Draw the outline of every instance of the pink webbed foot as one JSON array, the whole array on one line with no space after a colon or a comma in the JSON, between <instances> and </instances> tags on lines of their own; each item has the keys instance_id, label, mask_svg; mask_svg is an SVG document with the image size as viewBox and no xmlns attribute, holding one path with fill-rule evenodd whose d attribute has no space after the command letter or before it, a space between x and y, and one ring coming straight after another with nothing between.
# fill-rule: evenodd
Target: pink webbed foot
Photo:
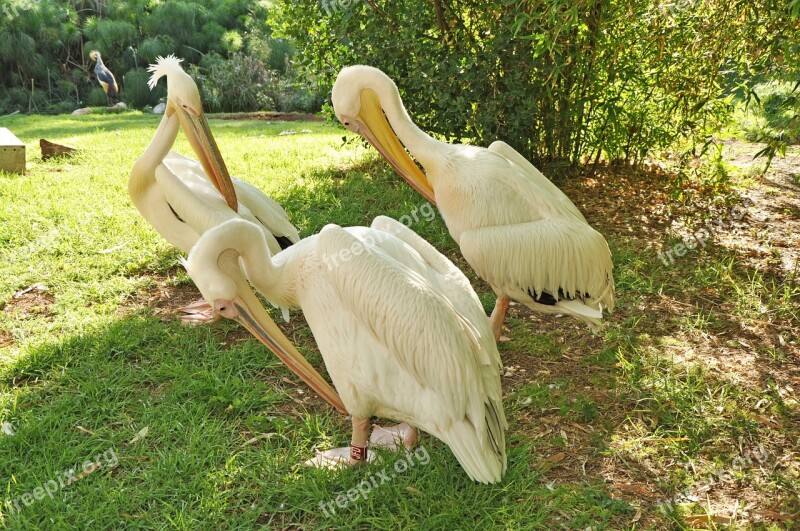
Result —
<instances>
[{"instance_id":1,"label":"pink webbed foot","mask_svg":"<svg viewBox=\"0 0 800 531\"><path fill-rule=\"evenodd\" d=\"M216 312L210 304L203 299L199 299L177 310L179 317L183 324L192 325L200 325L216 321L220 319L220 315Z\"/></svg>"},{"instance_id":2,"label":"pink webbed foot","mask_svg":"<svg viewBox=\"0 0 800 531\"><path fill-rule=\"evenodd\" d=\"M351 460L351 447L344 447L331 449L323 452L317 451L316 456L304 462L304 466L312 466L322 468L334 469L352 466L366 462L371 463L376 459L376 455L372 452L367 451L366 459L362 461L355 461Z\"/></svg>"},{"instance_id":3,"label":"pink webbed foot","mask_svg":"<svg viewBox=\"0 0 800 531\"><path fill-rule=\"evenodd\" d=\"M370 439L370 447L383 447L393 451L397 451L400 445L410 450L417 444L418 438L418 432L416 428L410 426L406 423L402 423L397 425L384 428L376 424L373 425L373 429Z\"/></svg>"},{"instance_id":4,"label":"pink webbed foot","mask_svg":"<svg viewBox=\"0 0 800 531\"><path fill-rule=\"evenodd\" d=\"M351 446L349 447L331 449L324 452L317 451L317 455L313 458L306 461L303 465L334 469L358 465L365 462L370 463L377 459L376 453L364 447ZM373 425L372 433L367 447L372 448L380 447L389 449L391 451L397 451L401 448L411 449L416 445L418 438L418 430L405 423L385 428L378 425ZM362 431L362 435L366 441L366 433Z\"/></svg>"}]
</instances>

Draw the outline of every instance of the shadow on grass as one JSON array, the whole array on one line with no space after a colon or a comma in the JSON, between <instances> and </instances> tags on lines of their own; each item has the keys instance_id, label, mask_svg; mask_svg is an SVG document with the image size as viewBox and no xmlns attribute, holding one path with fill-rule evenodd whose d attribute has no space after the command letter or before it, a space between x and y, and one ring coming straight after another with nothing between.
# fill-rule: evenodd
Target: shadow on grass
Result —
<instances>
[{"instance_id":1,"label":"shadow on grass","mask_svg":"<svg viewBox=\"0 0 800 531\"><path fill-rule=\"evenodd\" d=\"M737 523L787 518L800 507L796 494L781 487L794 472L782 465L796 446L786 440L797 440L800 412L790 390L800 375L800 349L797 344L799 288L792 274L775 267L770 252L762 252L764 240L758 233L780 234L781 226L762 223L775 201L756 195L747 217L723 230L703 248L692 251L665 266L656 253L677 243L673 222L719 216L718 206L700 201L686 207L670 201L668 176L628 170L603 172L595 178L569 183L568 196L588 200L584 210L594 226L608 238L614 257L618 304L603 342L596 349L616 357L617 406L601 406L601 416L607 420L612 447L604 466L616 495L654 511L659 502L683 503L682 514L707 514L735 519L731 507L740 502L757 509L745 516L739 513ZM740 466L743 457L755 448L762 448L770 458L763 466ZM715 471L724 471L725 479L711 483L706 478ZM780 515L771 510L777 498L786 504ZM787 252L786 244L776 237L771 247ZM704 500L705 506L691 504L682 494ZM566 343L585 344L579 338L565 337Z\"/></svg>"}]
</instances>

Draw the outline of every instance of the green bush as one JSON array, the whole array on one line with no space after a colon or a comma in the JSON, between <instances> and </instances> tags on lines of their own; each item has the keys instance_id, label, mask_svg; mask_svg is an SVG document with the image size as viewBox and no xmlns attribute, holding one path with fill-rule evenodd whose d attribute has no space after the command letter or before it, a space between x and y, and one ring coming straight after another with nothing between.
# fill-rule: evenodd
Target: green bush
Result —
<instances>
[{"instance_id":1,"label":"green bush","mask_svg":"<svg viewBox=\"0 0 800 531\"><path fill-rule=\"evenodd\" d=\"M84 103L86 107L87 106L107 106L109 101L106 94L102 88L96 87L89 92Z\"/></svg>"},{"instance_id":2,"label":"green bush","mask_svg":"<svg viewBox=\"0 0 800 531\"><path fill-rule=\"evenodd\" d=\"M125 89L122 95L124 100L129 107L134 108L141 108L148 105L155 106L161 98L167 95L164 83L159 84L155 89L151 91L148 85L150 75L145 69L142 68L129 71L124 76L124 85Z\"/></svg>"},{"instance_id":3,"label":"green bush","mask_svg":"<svg viewBox=\"0 0 800 531\"><path fill-rule=\"evenodd\" d=\"M530 159L566 161L572 164L600 159L640 161L649 153L669 146L682 137L701 137L731 112L724 77L731 71L748 80L755 74L771 75L780 57L785 74L800 72L800 28L795 17L773 0L725 2L664 2L652 0L487 0L478 3L443 0L405 0L385 3L302 0L283 0L271 19L277 29L297 44L301 64L318 78L322 89L328 91L341 67L361 63L379 67L397 82L412 117L425 129L446 138L486 145L497 139L504 140Z\"/></svg>"},{"instance_id":4,"label":"green bush","mask_svg":"<svg viewBox=\"0 0 800 531\"><path fill-rule=\"evenodd\" d=\"M772 139L785 142L790 145L800 143L800 95L800 88L797 83L775 81L756 85L753 89L750 100L745 111L739 115L740 125L746 138L751 141L763 142Z\"/></svg>"},{"instance_id":5,"label":"green bush","mask_svg":"<svg viewBox=\"0 0 800 531\"><path fill-rule=\"evenodd\" d=\"M286 73L286 54L292 54L292 45L282 41L273 44L271 27L267 23L267 3L260 0L171 0L167 2L154 2L146 0L116 0L112 2L77 2L73 0L54 0L46 2L37 1L17 2L19 8L12 18L0 14L0 90L0 110L29 110L43 112L53 103L82 100L93 105L106 105L106 100L97 93L97 82L92 74L94 63L89 60L89 50L96 49L100 51L106 65L116 76L119 83L126 86L121 96L135 106L157 100L159 94L145 94L141 89L141 77L138 73L129 79L128 73L144 69L158 57L174 53L185 60L184 67L203 62L211 55L227 61L237 53L258 57L261 64L279 66L271 69ZM242 100L248 108L272 106L263 89L231 91L227 82L215 83L216 109L245 110L234 107ZM31 79L36 87L31 98Z\"/></svg>"},{"instance_id":6,"label":"green bush","mask_svg":"<svg viewBox=\"0 0 800 531\"><path fill-rule=\"evenodd\" d=\"M73 112L76 108L76 102L64 101L49 105L44 112L47 114L69 114Z\"/></svg>"},{"instance_id":7,"label":"green bush","mask_svg":"<svg viewBox=\"0 0 800 531\"><path fill-rule=\"evenodd\" d=\"M277 82L276 76L265 68L258 59L239 53L226 60L209 58L206 63L211 65L203 71L196 69L192 73L199 83L202 97L207 109L213 112L254 111L269 109L274 109L275 102L270 96L270 92L274 92L274 86Z\"/></svg>"}]
</instances>

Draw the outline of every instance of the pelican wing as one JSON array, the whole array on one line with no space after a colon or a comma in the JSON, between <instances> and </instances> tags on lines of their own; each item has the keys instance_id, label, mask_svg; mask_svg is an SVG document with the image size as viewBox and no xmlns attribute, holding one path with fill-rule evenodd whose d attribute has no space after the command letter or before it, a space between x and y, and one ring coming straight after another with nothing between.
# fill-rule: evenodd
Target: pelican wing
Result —
<instances>
[{"instance_id":1,"label":"pelican wing","mask_svg":"<svg viewBox=\"0 0 800 531\"><path fill-rule=\"evenodd\" d=\"M118 85L112 73L104 66L98 63L95 69L95 73L102 86L109 97L116 97L118 93Z\"/></svg>"},{"instance_id":2,"label":"pelican wing","mask_svg":"<svg viewBox=\"0 0 800 531\"><path fill-rule=\"evenodd\" d=\"M437 285L460 313L474 325L479 332L479 339L481 347L477 353L481 356L479 361L482 366L501 366L501 360L494 341L489 322L485 314L481 303L466 276L450 260L412 230L405 225L391 218L384 216L378 216L373 221L372 228L394 235L416 251L426 263L442 277L442 281ZM499 397L499 384L496 390Z\"/></svg>"},{"instance_id":3,"label":"pelican wing","mask_svg":"<svg viewBox=\"0 0 800 531\"><path fill-rule=\"evenodd\" d=\"M297 243L300 238L297 229L289 222L287 214L280 204L254 186L238 179L233 179L235 191L241 205L245 206L260 223L268 231L277 238L282 237L288 239L290 243Z\"/></svg>"},{"instance_id":4,"label":"pelican wing","mask_svg":"<svg viewBox=\"0 0 800 531\"><path fill-rule=\"evenodd\" d=\"M565 210L571 213L586 224L586 220L581 212L563 192L545 176L530 162L509 145L502 141L495 141L489 146L488 150L501 156L507 160L513 165L527 178L528 182L534 184L536 188L535 194L531 197L530 186L515 186L521 194L535 204L543 199L557 203ZM541 197L542 193L546 193L548 197Z\"/></svg>"},{"instance_id":5,"label":"pelican wing","mask_svg":"<svg viewBox=\"0 0 800 531\"><path fill-rule=\"evenodd\" d=\"M165 161L156 168L155 177L157 185L176 217L196 235L193 241L178 246L182 251L188 252L200 236L209 229L219 225L230 219L234 218L235 213L229 208L222 197L207 179L204 173L198 174L199 164L191 159L180 159L173 158Z\"/></svg>"},{"instance_id":6,"label":"pelican wing","mask_svg":"<svg viewBox=\"0 0 800 531\"><path fill-rule=\"evenodd\" d=\"M556 218L513 225L486 227L466 231L461 235L460 244L462 254L478 275L486 280L494 287L520 300L530 299L532 292L538 295L546 291L558 300L560 291L568 298L583 298L588 294L586 302L594 306L601 303L605 308L613 309L613 297L614 291L611 255L604 237L585 223L576 219Z\"/></svg>"},{"instance_id":7,"label":"pelican wing","mask_svg":"<svg viewBox=\"0 0 800 531\"><path fill-rule=\"evenodd\" d=\"M468 406L477 406L466 391L480 388L477 370L480 345L479 331L455 309L450 301L435 290L423 276L394 260L338 226L328 224L318 236L317 251L320 256L350 258L325 269L343 305L391 354L399 365L424 387L436 393L455 417L467 415L478 423L483 421L483 403L474 411L468 411Z\"/></svg>"},{"instance_id":8,"label":"pelican wing","mask_svg":"<svg viewBox=\"0 0 800 531\"><path fill-rule=\"evenodd\" d=\"M234 179L234 186L239 202L239 213L233 212L207 177L201 165L196 161L175 152L171 151L160 166L156 170L156 180L175 213L197 234L202 234L207 230L229 219L240 217L258 225L266 235L270 251L276 253L286 246L280 244L276 238L282 237L293 243L299 242L299 235L296 228L288 221L286 212L280 205L255 187L238 179Z\"/></svg>"},{"instance_id":9,"label":"pelican wing","mask_svg":"<svg viewBox=\"0 0 800 531\"><path fill-rule=\"evenodd\" d=\"M449 278L454 284L460 288L459 292L471 295L475 295L467 278L452 262L429 243L404 224L387 216L377 216L371 225L373 229L392 234L417 251L427 264L440 274ZM473 300L478 301L476 295Z\"/></svg>"}]
</instances>

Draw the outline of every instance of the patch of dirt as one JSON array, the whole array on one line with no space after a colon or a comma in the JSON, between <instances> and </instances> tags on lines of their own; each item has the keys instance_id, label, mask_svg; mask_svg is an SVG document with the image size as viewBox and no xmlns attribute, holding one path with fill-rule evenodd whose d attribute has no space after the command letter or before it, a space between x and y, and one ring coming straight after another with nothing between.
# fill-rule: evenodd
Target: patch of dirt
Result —
<instances>
[{"instance_id":1,"label":"patch of dirt","mask_svg":"<svg viewBox=\"0 0 800 531\"><path fill-rule=\"evenodd\" d=\"M10 346L14 344L14 339L13 335L4 329L0 328L0 347Z\"/></svg>"},{"instance_id":2,"label":"patch of dirt","mask_svg":"<svg viewBox=\"0 0 800 531\"><path fill-rule=\"evenodd\" d=\"M774 318L766 305L757 318L743 318L730 297L731 285L696 285L675 294L627 291L617 275L619 308L608 320L620 326L630 321L653 338L669 338L669 344L653 343L646 347L680 367L703 366L706 380L736 386L747 393L748 402L739 404L741 414L762 427L754 428L755 440L738 442L740 446L760 444L768 459L744 468L745 479L736 479L731 464L723 465L725 478L709 483L699 479L685 494L695 497L716 517L740 524L770 521L784 527L790 519L799 520L797 494L775 485L777 470L783 481L799 477L800 418L790 413L778 418L765 411L774 400L795 409L800 397L800 330L796 321L787 322ZM640 251L637 257L626 257L627 268L648 270L660 259L657 253L669 250L676 233L686 240L710 222L715 227L703 249L689 250L685 256L665 261L658 284L675 278L675 285L684 282L688 271L707 267L706 255L734 256L736 267L789 290L796 286L800 251L800 149L794 148L785 159L775 159L769 170L732 203L720 203L699 189L692 200L682 204L670 198L669 177L658 171L648 172L622 167L603 167L594 177L569 181L562 188L582 210L591 224L611 241L624 240L626 245ZM642 509L640 525L659 521L659 502L685 503L681 492L660 487L682 463L662 454L662 446L671 441L638 442L645 447L636 458L625 457L626 451L611 452L585 471L597 469L619 497ZM641 440L651 425L645 414L646 404L626 403L630 398L623 394L607 397L618 404L602 406L600 416L620 443L611 442L613 447ZM728 161L751 179L756 172L752 165L763 167L763 159L751 161L760 146L739 141L726 141ZM715 449L710 440L695 459L698 470L715 469L715 459L732 451L729 445ZM559 463L564 476L577 483L586 472L567 457ZM569 359L558 365L556 374L581 379ZM715 325L695 330L684 323L708 315ZM789 304L798 307L798 298L779 291ZM604 347L575 336L576 344ZM594 367L610 379L615 379L613 372ZM537 323L537 332L550 328Z\"/></svg>"},{"instance_id":3,"label":"patch of dirt","mask_svg":"<svg viewBox=\"0 0 800 531\"><path fill-rule=\"evenodd\" d=\"M800 147L788 148L786 157L777 157L772 160L769 170L758 178L758 186L748 191L745 196L756 208L747 208L745 239L735 239L732 244L748 250L749 263L775 272L783 276L793 275L796 277L800 271ZM766 161L762 158L753 160L753 156L765 146L758 144L753 144L737 140L729 140L725 142L729 158L729 162L747 172L761 171Z\"/></svg>"},{"instance_id":4,"label":"patch of dirt","mask_svg":"<svg viewBox=\"0 0 800 531\"><path fill-rule=\"evenodd\" d=\"M169 321L176 318L179 309L203 297L194 285L176 285L170 284L167 278L156 278L156 287L140 290L131 296L131 303L123 307L119 311L127 311L131 306L152 308L154 312L163 321Z\"/></svg>"},{"instance_id":5,"label":"patch of dirt","mask_svg":"<svg viewBox=\"0 0 800 531\"><path fill-rule=\"evenodd\" d=\"M0 305L0 309L9 313L14 319L27 319L37 317L46 317L52 315L50 308L55 299L46 286L42 284L36 284L18 291L12 296L10 300Z\"/></svg>"},{"instance_id":6,"label":"patch of dirt","mask_svg":"<svg viewBox=\"0 0 800 531\"><path fill-rule=\"evenodd\" d=\"M324 118L318 116L313 114L301 113L289 113L269 112L242 113L225 113L209 115L210 118L225 120L250 120L273 121L324 121Z\"/></svg>"}]
</instances>

